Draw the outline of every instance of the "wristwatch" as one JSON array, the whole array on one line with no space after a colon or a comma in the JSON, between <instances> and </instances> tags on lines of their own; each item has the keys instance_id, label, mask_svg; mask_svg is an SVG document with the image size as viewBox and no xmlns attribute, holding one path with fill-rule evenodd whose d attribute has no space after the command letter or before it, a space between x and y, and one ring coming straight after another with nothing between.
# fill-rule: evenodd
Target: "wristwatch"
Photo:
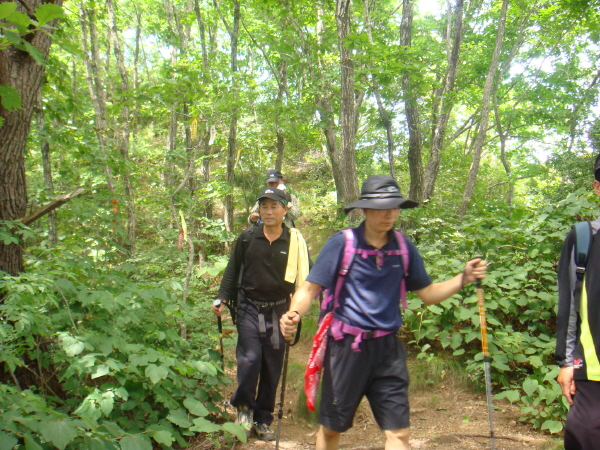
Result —
<instances>
[{"instance_id":1,"label":"wristwatch","mask_svg":"<svg viewBox=\"0 0 600 450\"><path fill-rule=\"evenodd\" d=\"M221 299L217 299L213 301L213 305L215 308L219 308L220 307L222 303L224 303Z\"/></svg>"}]
</instances>

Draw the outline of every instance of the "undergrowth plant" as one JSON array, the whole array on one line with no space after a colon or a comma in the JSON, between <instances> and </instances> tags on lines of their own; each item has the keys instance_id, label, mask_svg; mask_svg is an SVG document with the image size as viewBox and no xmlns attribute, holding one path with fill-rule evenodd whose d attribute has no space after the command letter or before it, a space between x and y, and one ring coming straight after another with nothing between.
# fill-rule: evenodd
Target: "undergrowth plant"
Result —
<instances>
[{"instance_id":1,"label":"undergrowth plant","mask_svg":"<svg viewBox=\"0 0 600 450\"><path fill-rule=\"evenodd\" d=\"M199 295L187 302L182 301L182 283L173 276L158 281L140 280L136 265L128 262L117 264L80 251L63 250L58 253L31 248L27 272L18 277L5 276L0 282L0 291L4 296L0 309L0 326L2 377L0 388L0 449L95 449L150 450L157 445L163 448L186 445L186 438L197 433L226 434L246 441L243 430L227 420L219 404L223 387L231 382L221 369L216 330L207 324L214 321L208 301L203 308L198 306ZM182 325L194 331L192 340L181 337ZM200 323L206 324L204 333L197 332ZM203 287L198 281L193 287Z\"/></svg>"},{"instance_id":2,"label":"undergrowth plant","mask_svg":"<svg viewBox=\"0 0 600 450\"><path fill-rule=\"evenodd\" d=\"M434 280L445 280L462 271L466 261L480 254L490 263L484 285L492 377L496 397L520 404L522 419L537 428L554 433L562 431L567 408L555 379L558 369L553 360L555 343L557 298L556 269L562 243L571 225L578 221L595 217L596 202L588 192L578 191L558 203L529 208L499 208L480 216L465 216L461 221L448 217L440 219L436 212L423 210L408 216L412 226L405 231L416 243ZM417 296L410 297L408 310L404 311L405 329L410 345L417 348L422 359L442 350L452 352L453 357L465 364L467 373L482 385L484 379L477 305L474 286L467 286L462 292L438 305L425 307Z\"/></svg>"}]
</instances>

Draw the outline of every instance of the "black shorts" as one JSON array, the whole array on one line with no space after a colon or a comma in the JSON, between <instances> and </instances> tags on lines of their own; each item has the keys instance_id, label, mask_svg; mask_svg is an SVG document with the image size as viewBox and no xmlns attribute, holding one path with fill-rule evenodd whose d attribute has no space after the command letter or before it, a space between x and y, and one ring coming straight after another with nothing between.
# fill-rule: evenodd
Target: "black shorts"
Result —
<instances>
[{"instance_id":1,"label":"black shorts","mask_svg":"<svg viewBox=\"0 0 600 450\"><path fill-rule=\"evenodd\" d=\"M600 440L600 382L596 381L587 381L575 380L576 392L574 399L574 404L570 409L567 416L564 438L565 450L589 450L598 448Z\"/></svg>"},{"instance_id":2,"label":"black shorts","mask_svg":"<svg viewBox=\"0 0 600 450\"><path fill-rule=\"evenodd\" d=\"M401 341L393 333L379 338L363 340L360 346L361 352L355 352L350 348L355 336L346 335L344 340L337 341L329 337L325 358L319 420L320 424L336 432L344 432L351 427L355 413L362 399L366 394L378 425L383 430L395 430L409 427L409 413L408 390L409 379L406 364L406 351Z\"/></svg>"}]
</instances>

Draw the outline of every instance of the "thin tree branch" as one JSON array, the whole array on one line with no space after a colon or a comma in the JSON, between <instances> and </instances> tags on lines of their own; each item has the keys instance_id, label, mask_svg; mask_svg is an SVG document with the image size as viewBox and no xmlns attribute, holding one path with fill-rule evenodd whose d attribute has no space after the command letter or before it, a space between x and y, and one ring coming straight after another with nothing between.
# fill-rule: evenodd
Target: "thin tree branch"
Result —
<instances>
[{"instance_id":1,"label":"thin tree branch","mask_svg":"<svg viewBox=\"0 0 600 450\"><path fill-rule=\"evenodd\" d=\"M218 0L213 0L213 3L218 12L221 19L227 31L230 36L233 36L233 31L227 22L227 21L222 13L222 12L217 1Z\"/></svg>"},{"instance_id":2,"label":"thin tree branch","mask_svg":"<svg viewBox=\"0 0 600 450\"><path fill-rule=\"evenodd\" d=\"M262 54L265 60L269 66L277 82L278 86L282 85L281 81L279 78L276 70L267 54L254 38L247 28L244 20L242 17L241 21L244 29L252 42L259 50Z\"/></svg>"},{"instance_id":3,"label":"thin tree branch","mask_svg":"<svg viewBox=\"0 0 600 450\"><path fill-rule=\"evenodd\" d=\"M32 19L35 19L35 15L34 10L24 1L26 0L17 0L26 10L27 11L27 15Z\"/></svg>"}]
</instances>

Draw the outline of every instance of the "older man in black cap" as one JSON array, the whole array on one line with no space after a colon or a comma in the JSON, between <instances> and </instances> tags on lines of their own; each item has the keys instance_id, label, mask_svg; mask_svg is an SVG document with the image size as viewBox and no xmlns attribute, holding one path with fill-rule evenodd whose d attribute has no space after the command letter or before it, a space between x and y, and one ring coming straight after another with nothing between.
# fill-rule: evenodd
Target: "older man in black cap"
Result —
<instances>
[{"instance_id":1,"label":"older man in black cap","mask_svg":"<svg viewBox=\"0 0 600 450\"><path fill-rule=\"evenodd\" d=\"M463 273L441 283L432 283L417 249L411 241L393 228L401 209L415 207L418 203L402 197L397 183L392 177L377 175L368 178L363 184L360 199L345 208L346 213L360 207L366 216L358 228L338 232L327 241L304 284L296 291L288 312L281 318L280 325L286 339L294 333L301 316L308 311L311 301L323 287L327 292L319 334L323 334L326 347L322 361L323 375L319 422L321 426L317 436L316 450L337 450L341 433L351 427L355 412L363 396L367 396L375 418L386 437L386 450L407 450L409 433L408 378L405 347L395 334L402 325L401 298L404 304L406 290L413 291L428 305L439 303L457 293L465 284L485 276L486 263L478 258L467 262ZM309 361L309 369L317 362ZM322 326L329 323L327 332Z\"/></svg>"},{"instance_id":2,"label":"older man in black cap","mask_svg":"<svg viewBox=\"0 0 600 450\"><path fill-rule=\"evenodd\" d=\"M258 196L259 210L263 222L257 227L249 227L239 236L225 271L213 310L219 317L225 303L237 305L237 321L238 339L236 351L238 387L230 401L238 410L238 424L244 427L248 436L253 432L262 440L274 440L274 434L270 427L275 404L276 391L282 368L285 346L278 325L280 317L288 310L291 296L296 286L303 282L308 273L308 254L306 244L298 230L288 228L282 221L288 210L287 193L275 188L267 188Z\"/></svg>"},{"instance_id":3,"label":"older man in black cap","mask_svg":"<svg viewBox=\"0 0 600 450\"><path fill-rule=\"evenodd\" d=\"M557 381L560 385L564 396L571 406L567 417L564 436L565 450L584 450L598 448L600 441L600 236L597 232L600 228L600 218L590 222L577 224L569 233L564 241L558 267L558 310L557 317L556 362L561 367ZM593 188L596 194L600 196L600 155L595 159Z\"/></svg>"},{"instance_id":4,"label":"older man in black cap","mask_svg":"<svg viewBox=\"0 0 600 450\"><path fill-rule=\"evenodd\" d=\"M294 195L288 192L283 180L283 176L280 170L274 169L268 171L266 175L266 181L267 187L273 188L277 188L286 192L288 203L288 210L283 221L289 229L295 227L295 221L301 216L301 212L298 198ZM257 201L252 209L248 218L248 225L254 225L260 223L259 205Z\"/></svg>"}]
</instances>

